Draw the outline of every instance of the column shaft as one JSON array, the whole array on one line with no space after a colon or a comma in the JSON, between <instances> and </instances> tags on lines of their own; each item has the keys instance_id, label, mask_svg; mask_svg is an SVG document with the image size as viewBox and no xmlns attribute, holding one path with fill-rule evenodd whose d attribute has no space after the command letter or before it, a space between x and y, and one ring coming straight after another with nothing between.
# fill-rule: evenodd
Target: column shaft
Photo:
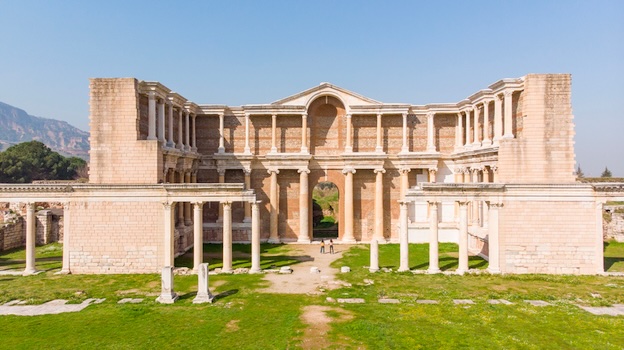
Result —
<instances>
[{"instance_id":1,"label":"column shaft","mask_svg":"<svg viewBox=\"0 0 624 350\"><path fill-rule=\"evenodd\" d=\"M168 132L167 143L167 147L173 147L175 146L173 129L173 122L174 124L173 115L173 106L171 102L169 101L167 105L168 105Z\"/></svg>"},{"instance_id":2,"label":"column shaft","mask_svg":"<svg viewBox=\"0 0 624 350\"><path fill-rule=\"evenodd\" d=\"M251 153L250 148L250 116L249 114L245 114L245 142L244 153L249 154Z\"/></svg>"},{"instance_id":3,"label":"column shaft","mask_svg":"<svg viewBox=\"0 0 624 350\"><path fill-rule=\"evenodd\" d=\"M250 222L251 220L251 214L250 203L248 202L244 202L244 222ZM251 169L245 169L244 172L245 189L251 189Z\"/></svg>"},{"instance_id":4,"label":"column shaft","mask_svg":"<svg viewBox=\"0 0 624 350\"><path fill-rule=\"evenodd\" d=\"M462 273L467 272L469 268L468 263L468 231L467 208L467 202L459 202L460 219L459 224L459 259L457 272Z\"/></svg>"},{"instance_id":5,"label":"column shaft","mask_svg":"<svg viewBox=\"0 0 624 350\"><path fill-rule=\"evenodd\" d=\"M158 139L164 146L165 142L165 105L164 101L160 101L162 102L158 102L158 128L157 132L158 136Z\"/></svg>"},{"instance_id":6,"label":"column shaft","mask_svg":"<svg viewBox=\"0 0 624 350\"><path fill-rule=\"evenodd\" d=\"M455 150L456 152L461 150L463 145L462 146L463 122L462 113L457 113L456 131L455 136Z\"/></svg>"},{"instance_id":7,"label":"column shaft","mask_svg":"<svg viewBox=\"0 0 624 350\"><path fill-rule=\"evenodd\" d=\"M429 202L430 206L430 231L429 254L429 266L428 273L436 273L440 272L439 266L438 255L439 255L438 250L438 202Z\"/></svg>"},{"instance_id":8,"label":"column shaft","mask_svg":"<svg viewBox=\"0 0 624 350\"><path fill-rule=\"evenodd\" d=\"M276 137L276 129L277 115L273 114L275 115L272 115L272 139L271 153L275 153L277 152Z\"/></svg>"},{"instance_id":9,"label":"column shaft","mask_svg":"<svg viewBox=\"0 0 624 350\"><path fill-rule=\"evenodd\" d=\"M260 264L260 219L259 202L252 202L251 204L252 214L252 221L251 254L252 256L250 273L256 273L261 271Z\"/></svg>"},{"instance_id":10,"label":"column shaft","mask_svg":"<svg viewBox=\"0 0 624 350\"><path fill-rule=\"evenodd\" d=\"M192 116L192 151L195 152L197 151L196 136L196 116L194 113Z\"/></svg>"},{"instance_id":11,"label":"column shaft","mask_svg":"<svg viewBox=\"0 0 624 350\"><path fill-rule=\"evenodd\" d=\"M70 220L71 216L70 207L70 202L66 202L63 206L63 249L62 268L60 273L67 274L71 272L70 263L70 256L71 248L70 238L71 234L70 230L71 226Z\"/></svg>"},{"instance_id":12,"label":"column shaft","mask_svg":"<svg viewBox=\"0 0 624 350\"><path fill-rule=\"evenodd\" d=\"M270 182L270 232L269 243L278 243L280 242L278 230L278 191L277 174L280 172L277 170L270 170L269 173L271 175Z\"/></svg>"},{"instance_id":13,"label":"column shaft","mask_svg":"<svg viewBox=\"0 0 624 350\"><path fill-rule=\"evenodd\" d=\"M225 170L223 169L219 169L218 172L218 177L219 183L225 183ZM223 206L219 205L218 212L218 217L217 222L223 222Z\"/></svg>"},{"instance_id":14,"label":"column shaft","mask_svg":"<svg viewBox=\"0 0 624 350\"><path fill-rule=\"evenodd\" d=\"M494 133L493 144L498 147L499 141L502 137L503 131L502 106L502 102L500 96L500 95L496 95L494 99Z\"/></svg>"},{"instance_id":15,"label":"column shaft","mask_svg":"<svg viewBox=\"0 0 624 350\"><path fill-rule=\"evenodd\" d=\"M501 273L500 269L499 254L500 250L499 245L499 209L503 204L489 202L489 214L488 237L489 264L488 271L491 273Z\"/></svg>"},{"instance_id":16,"label":"column shaft","mask_svg":"<svg viewBox=\"0 0 624 350\"><path fill-rule=\"evenodd\" d=\"M473 145L478 148L481 144L479 136L479 124L480 110L477 105L476 107L475 105L473 117L474 115L473 130L473 136L474 140L473 141Z\"/></svg>"},{"instance_id":17,"label":"column shaft","mask_svg":"<svg viewBox=\"0 0 624 350\"><path fill-rule=\"evenodd\" d=\"M353 176L356 171L356 170L351 168L343 170L343 172L345 175L345 191L344 209L345 221L344 234L342 240L344 242L355 242L354 231L353 232L354 227L353 194Z\"/></svg>"},{"instance_id":18,"label":"column shaft","mask_svg":"<svg viewBox=\"0 0 624 350\"><path fill-rule=\"evenodd\" d=\"M309 206L308 177L309 169L299 169L300 177L300 189L299 218L300 218L298 242L301 243L310 243L309 228Z\"/></svg>"},{"instance_id":19,"label":"column shaft","mask_svg":"<svg viewBox=\"0 0 624 350\"><path fill-rule=\"evenodd\" d=\"M153 140L157 139L156 136L156 106L155 93L151 91L148 96L148 133L147 140Z\"/></svg>"},{"instance_id":20,"label":"column shaft","mask_svg":"<svg viewBox=\"0 0 624 350\"><path fill-rule=\"evenodd\" d=\"M222 271L227 273L232 272L232 218L231 203L229 202L222 203L224 216L223 221L223 262Z\"/></svg>"},{"instance_id":21,"label":"column shaft","mask_svg":"<svg viewBox=\"0 0 624 350\"><path fill-rule=\"evenodd\" d=\"M302 121L301 142L301 153L308 153L307 138L307 114L302 114Z\"/></svg>"},{"instance_id":22,"label":"column shaft","mask_svg":"<svg viewBox=\"0 0 624 350\"><path fill-rule=\"evenodd\" d=\"M400 201L399 231L400 253L400 265L398 271L400 272L405 271L409 271L409 263L408 228L408 219L407 221L408 213L408 202L404 201Z\"/></svg>"},{"instance_id":23,"label":"column shaft","mask_svg":"<svg viewBox=\"0 0 624 350\"><path fill-rule=\"evenodd\" d=\"M503 138L514 138L512 120L512 101L513 91L506 91L504 94L504 134Z\"/></svg>"},{"instance_id":24,"label":"column shaft","mask_svg":"<svg viewBox=\"0 0 624 350\"><path fill-rule=\"evenodd\" d=\"M164 260L163 262L163 266L167 266L174 267L174 212L172 203L163 203L164 225L164 235L163 256ZM176 203L176 205L180 206L180 203Z\"/></svg>"},{"instance_id":25,"label":"column shaft","mask_svg":"<svg viewBox=\"0 0 624 350\"><path fill-rule=\"evenodd\" d=\"M185 113L185 131L184 129L185 137L185 148L183 148L187 151L190 151L191 147L190 146L190 114L188 110L186 110Z\"/></svg>"},{"instance_id":26,"label":"column shaft","mask_svg":"<svg viewBox=\"0 0 624 350\"><path fill-rule=\"evenodd\" d=\"M434 113L428 113L427 116L427 131L428 129L427 138L427 152L436 152L435 140L434 139Z\"/></svg>"},{"instance_id":27,"label":"column shaft","mask_svg":"<svg viewBox=\"0 0 624 350\"><path fill-rule=\"evenodd\" d=\"M352 115L350 114L346 114L346 139L345 152L348 152L346 153L352 152L353 148L352 139Z\"/></svg>"},{"instance_id":28,"label":"column shaft","mask_svg":"<svg viewBox=\"0 0 624 350\"><path fill-rule=\"evenodd\" d=\"M385 173L385 169L381 168L382 169L375 169L374 172L376 173L375 190L374 208L375 212L375 218L373 239L381 242L385 241L383 229L383 174Z\"/></svg>"},{"instance_id":29,"label":"column shaft","mask_svg":"<svg viewBox=\"0 0 624 350\"><path fill-rule=\"evenodd\" d=\"M409 152L409 147L407 141L407 114L403 112L402 117L402 145L401 152L406 153L404 152Z\"/></svg>"},{"instance_id":30,"label":"column shaft","mask_svg":"<svg viewBox=\"0 0 624 350\"><path fill-rule=\"evenodd\" d=\"M220 114L219 115L219 142L218 153L223 153L225 152L224 141L224 114L222 113Z\"/></svg>"},{"instance_id":31,"label":"column shaft","mask_svg":"<svg viewBox=\"0 0 624 350\"><path fill-rule=\"evenodd\" d=\"M382 137L382 114L377 114L376 131L376 152L383 152Z\"/></svg>"},{"instance_id":32,"label":"column shaft","mask_svg":"<svg viewBox=\"0 0 624 350\"><path fill-rule=\"evenodd\" d=\"M178 113L178 136L176 146L176 148L182 150L184 147L183 143L182 130L183 124L182 126L183 120L183 110L181 107Z\"/></svg>"},{"instance_id":33,"label":"column shaft","mask_svg":"<svg viewBox=\"0 0 624 350\"><path fill-rule=\"evenodd\" d=\"M35 208L35 203L27 203L26 230L26 264L24 272L24 275L32 274L36 272L35 259L36 233Z\"/></svg>"},{"instance_id":34,"label":"column shaft","mask_svg":"<svg viewBox=\"0 0 624 350\"><path fill-rule=\"evenodd\" d=\"M199 267L199 265L203 263L203 214L203 202L197 202L193 204L194 218L193 222L194 226L194 270L197 271Z\"/></svg>"},{"instance_id":35,"label":"column shaft","mask_svg":"<svg viewBox=\"0 0 624 350\"><path fill-rule=\"evenodd\" d=\"M466 115L466 128L465 132L466 132L465 148L470 148L471 144L471 130L470 121L471 119L470 114L470 110L467 110L465 111Z\"/></svg>"},{"instance_id":36,"label":"column shaft","mask_svg":"<svg viewBox=\"0 0 624 350\"><path fill-rule=\"evenodd\" d=\"M483 146L489 146L493 143L492 142L489 135L490 134L489 121L489 102L491 101L487 101L483 102L484 113L483 132L483 143L482 141Z\"/></svg>"}]
</instances>

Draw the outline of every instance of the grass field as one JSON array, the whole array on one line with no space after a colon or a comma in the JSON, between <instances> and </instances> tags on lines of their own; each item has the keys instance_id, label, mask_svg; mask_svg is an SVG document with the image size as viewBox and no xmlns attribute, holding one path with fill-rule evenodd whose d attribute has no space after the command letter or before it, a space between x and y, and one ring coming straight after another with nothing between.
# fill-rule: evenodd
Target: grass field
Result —
<instances>
[{"instance_id":1,"label":"grass field","mask_svg":"<svg viewBox=\"0 0 624 350\"><path fill-rule=\"evenodd\" d=\"M460 276L450 275L414 275L410 273L370 273L363 266L368 265L368 246L353 246L333 267L350 266L353 272L338 276L352 285L317 295L286 295L258 293L259 289L268 284L261 275L219 275L210 277L211 291L219 296L213 305L192 305L197 283L195 276L175 276L175 287L182 297L173 305L161 305L154 302L160 287L160 277L155 274L133 275L53 275L60 266L60 250L57 245L38 247L36 256L55 260L38 261L39 268L47 266L50 270L37 276L0 276L0 303L20 298L36 305L59 297L76 303L90 297L107 298L104 303L90 306L81 312L31 317L0 316L0 349L151 349L170 348L193 349L277 349L300 348L309 333L301 318L303 308L312 305L323 305L331 308L326 314L332 320L327 334L312 340L332 348L401 349L511 348L516 349L620 349L624 348L624 317L595 316L580 309L575 304L600 306L624 302L624 277L588 276L514 275L497 276L486 274ZM296 253L288 246L262 245L263 267L278 266L283 263L296 267ZM398 245L380 245L380 265L395 270L398 266ZM427 245L410 245L410 268L426 269L428 257ZM441 269L455 269L457 262L455 244L440 244ZM0 268L21 266L23 250L0 254ZM611 267L621 263L624 244L609 243L604 254L618 260ZM340 298L365 298L366 304L333 304L325 301L325 297ZM220 266L216 256L222 247L208 244L205 249L212 267ZM554 306L534 307L522 301L528 299L546 300ZM117 304L118 300L128 297L146 298L142 304ZM486 300L503 298L515 303L511 305L489 305ZM377 299L383 297L400 299L401 304L378 304ZM488 264L478 257L470 261L471 267L486 268ZM249 245L234 245L234 250L243 256L249 252ZM475 305L454 305L452 299L473 299ZM432 299L440 301L437 305L416 304L417 299ZM247 266L249 258L235 259L235 266ZM178 266L188 265L187 257L176 260ZM601 295L595 299L590 293Z\"/></svg>"}]
</instances>

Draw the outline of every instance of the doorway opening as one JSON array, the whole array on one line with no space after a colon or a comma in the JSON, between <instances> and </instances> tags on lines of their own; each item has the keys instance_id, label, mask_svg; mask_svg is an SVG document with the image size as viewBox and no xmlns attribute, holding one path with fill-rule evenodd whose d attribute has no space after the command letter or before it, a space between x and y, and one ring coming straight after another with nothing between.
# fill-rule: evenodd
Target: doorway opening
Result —
<instances>
[{"instance_id":1,"label":"doorway opening","mask_svg":"<svg viewBox=\"0 0 624 350\"><path fill-rule=\"evenodd\" d=\"M334 239L338 239L338 230L339 224L338 220L339 216L339 192L337 186L332 182L323 181L317 184L312 191L313 213L313 217L312 221L313 227L313 239L325 239L329 238Z\"/></svg>"}]
</instances>

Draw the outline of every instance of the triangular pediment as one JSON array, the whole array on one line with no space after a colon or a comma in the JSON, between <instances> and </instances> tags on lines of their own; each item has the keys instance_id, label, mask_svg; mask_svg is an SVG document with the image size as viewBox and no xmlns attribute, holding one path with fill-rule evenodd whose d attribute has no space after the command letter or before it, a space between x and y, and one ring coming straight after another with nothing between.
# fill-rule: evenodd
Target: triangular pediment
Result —
<instances>
[{"instance_id":1,"label":"triangular pediment","mask_svg":"<svg viewBox=\"0 0 624 350\"><path fill-rule=\"evenodd\" d=\"M382 102L377 101L363 96L343 88L327 83L321 83L320 85L271 103L271 105L292 106L308 106L315 98L322 96L333 96L339 98L346 106L365 105L382 105Z\"/></svg>"}]
</instances>

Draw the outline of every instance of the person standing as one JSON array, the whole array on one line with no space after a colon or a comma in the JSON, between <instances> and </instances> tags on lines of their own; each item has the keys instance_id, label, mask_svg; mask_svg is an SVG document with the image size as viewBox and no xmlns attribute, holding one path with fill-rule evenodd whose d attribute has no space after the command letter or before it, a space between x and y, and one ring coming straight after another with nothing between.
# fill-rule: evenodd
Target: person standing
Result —
<instances>
[{"instance_id":1,"label":"person standing","mask_svg":"<svg viewBox=\"0 0 624 350\"><path fill-rule=\"evenodd\" d=\"M323 238L320 243L320 253L323 254L325 253L325 244Z\"/></svg>"},{"instance_id":2,"label":"person standing","mask_svg":"<svg viewBox=\"0 0 624 350\"><path fill-rule=\"evenodd\" d=\"M329 249L331 254L334 254L334 250L333 241L331 238L329 241Z\"/></svg>"}]
</instances>

